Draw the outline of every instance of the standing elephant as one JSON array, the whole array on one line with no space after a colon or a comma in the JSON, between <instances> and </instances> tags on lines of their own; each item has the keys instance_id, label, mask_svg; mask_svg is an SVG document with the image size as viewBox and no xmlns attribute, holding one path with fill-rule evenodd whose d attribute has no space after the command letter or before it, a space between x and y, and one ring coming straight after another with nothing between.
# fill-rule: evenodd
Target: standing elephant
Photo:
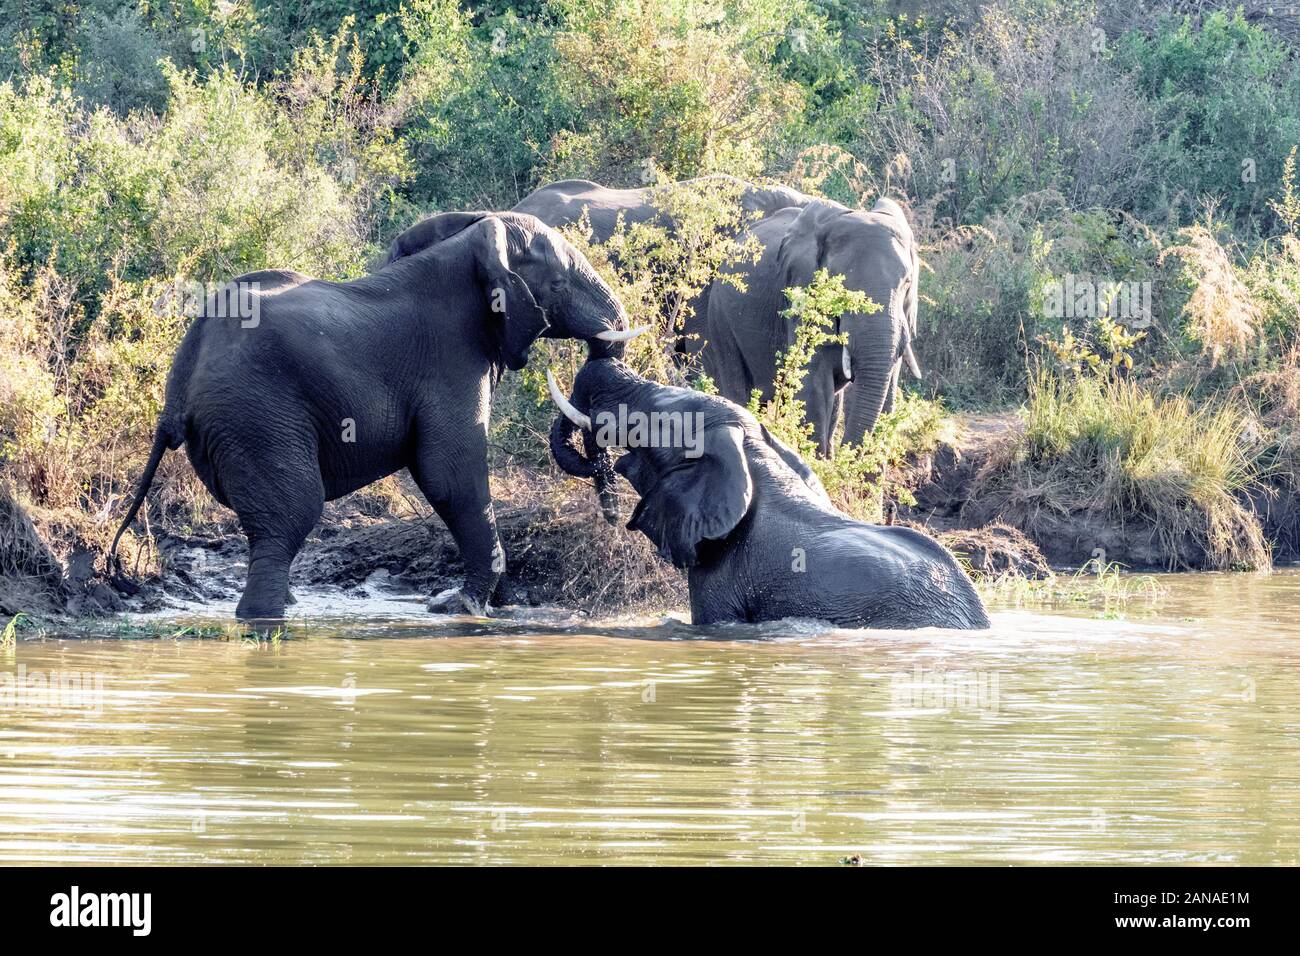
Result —
<instances>
[{"instance_id":1,"label":"standing elephant","mask_svg":"<svg viewBox=\"0 0 1300 956\"><path fill-rule=\"evenodd\" d=\"M566 399L548 373L553 398L562 411L551 431L551 451L562 470L579 477L599 476L598 489L609 480L608 447L619 443L628 449L612 469L627 478L641 498L626 527L644 533L674 565L687 570L693 623L754 622L796 617L821 619L843 627L982 629L990 624L978 594L951 554L932 538L911 528L871 526L838 513L805 463L737 404L702 392L650 383L613 358L586 361L576 377L571 399ZM581 429L587 450L579 453L569 441Z\"/></svg>"},{"instance_id":2,"label":"standing elephant","mask_svg":"<svg viewBox=\"0 0 1300 956\"><path fill-rule=\"evenodd\" d=\"M845 409L844 442L857 444L894 405L901 364L906 361L914 375L921 376L911 346L916 333L919 259L913 234L902 206L890 199L881 197L870 211L855 211L827 200L777 211L749 228L763 250L756 264L731 267L745 275L744 291L720 279L714 282L708 298L703 353L705 371L715 380L722 395L744 405L755 388L766 402L771 399L780 354L795 343L796 324L782 314L788 306L785 288L808 285L819 268L843 275L847 289L865 292L882 310L871 314L845 313L834 332L847 334L848 346L825 345L812 357L801 396L820 455L828 455L842 403Z\"/></svg>"},{"instance_id":3,"label":"standing elephant","mask_svg":"<svg viewBox=\"0 0 1300 956\"><path fill-rule=\"evenodd\" d=\"M611 238L621 217L625 226L648 222L663 226L672 234L676 225L660 208L665 190L676 188L710 188L736 190L745 221L754 222L780 209L803 207L815 201L813 197L783 185L756 185L721 173L665 186L620 189L602 186L589 180L564 180L541 187L518 203L513 210L534 215L552 227L559 228L579 221L585 213L591 226L593 242L603 244ZM677 350L684 354L697 353L702 347L708 287L689 304L678 338Z\"/></svg>"},{"instance_id":4,"label":"standing elephant","mask_svg":"<svg viewBox=\"0 0 1300 956\"><path fill-rule=\"evenodd\" d=\"M537 336L585 338L592 356L622 354L624 308L586 260L555 231L529 215L474 212L442 214L420 224L393 245L420 249L355 282L334 283L287 271L263 271L242 276L214 296L186 333L168 376L165 403L140 486L109 553L114 568L118 541L139 510L163 453L184 443L195 470L216 500L235 511L250 544L247 583L236 611L240 619L275 621L283 617L290 564L322 512L323 504L406 467L452 534L466 566L465 585L430 608L483 614L505 565L489 491L487 449L490 395L504 368L521 369ZM222 307L235 294L244 308Z\"/></svg>"}]
</instances>

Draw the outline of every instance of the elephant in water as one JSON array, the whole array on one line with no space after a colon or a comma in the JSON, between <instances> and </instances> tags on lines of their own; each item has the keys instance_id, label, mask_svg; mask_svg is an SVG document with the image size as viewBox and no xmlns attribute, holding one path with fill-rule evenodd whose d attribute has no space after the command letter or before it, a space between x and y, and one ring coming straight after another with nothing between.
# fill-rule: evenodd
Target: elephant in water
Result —
<instances>
[{"instance_id":1,"label":"elephant in water","mask_svg":"<svg viewBox=\"0 0 1300 956\"><path fill-rule=\"evenodd\" d=\"M795 617L820 619L843 627L978 629L990 625L977 591L951 554L933 538L911 528L875 526L854 520L836 510L808 466L737 404L705 393L648 382L616 359L591 359L578 371L570 398L565 397L548 373L553 398L562 410L551 431L551 450L559 466L571 475L596 478L597 490L606 491L611 480L608 449L616 444L628 449L612 468L628 480L641 498L626 527L644 533L673 564L687 570L693 623L755 622ZM581 429L588 450L579 453L569 441Z\"/></svg>"},{"instance_id":2,"label":"elephant in water","mask_svg":"<svg viewBox=\"0 0 1300 956\"><path fill-rule=\"evenodd\" d=\"M757 263L731 267L745 275L745 291L716 279L708 295L703 350L704 367L724 397L745 405L756 388L765 402L771 400L779 358L795 341L796 323L782 314L789 304L783 290L811 283L818 268L843 275L846 288L864 292L883 309L871 314L845 313L834 332L847 334L848 346L825 345L814 354L800 394L820 455L828 456L842 405L845 411L844 442L857 443L872 430L879 416L894 407L901 365L906 362L914 375L921 376L911 345L917 330L919 259L915 239L902 206L890 199L881 197L870 211L852 210L837 203L819 200L798 208L779 210L749 228L763 250Z\"/></svg>"},{"instance_id":3,"label":"elephant in water","mask_svg":"<svg viewBox=\"0 0 1300 956\"><path fill-rule=\"evenodd\" d=\"M406 467L457 543L466 568L465 585L430 607L483 614L505 565L489 493L487 448L490 395L504 368L521 369L537 336L587 339L591 356L620 355L627 336L623 306L590 265L560 234L529 215L473 212L437 215L397 239L393 247L420 250L398 257L375 274L340 284L286 271L264 271L241 276L209 299L186 333L169 373L164 407L140 486L110 550L110 567L117 568L116 545L142 504L163 453L184 443L196 473L217 500L235 511L251 548L246 587L237 608L238 618L272 622L284 616L290 563L320 516L323 504Z\"/></svg>"},{"instance_id":4,"label":"elephant in water","mask_svg":"<svg viewBox=\"0 0 1300 956\"><path fill-rule=\"evenodd\" d=\"M625 228L640 223L652 222L674 232L676 225L660 208L665 190L676 188L715 188L735 191L745 219L751 223L782 209L803 207L815 201L814 197L783 185L756 185L721 173L665 186L620 189L607 187L588 180L565 180L541 187L519 202L513 211L528 213L557 228L578 222L585 213L591 226L593 242L604 244L612 237L621 215ZM697 353L702 347L708 287L689 304L686 321L680 330L677 348L682 353Z\"/></svg>"}]
</instances>

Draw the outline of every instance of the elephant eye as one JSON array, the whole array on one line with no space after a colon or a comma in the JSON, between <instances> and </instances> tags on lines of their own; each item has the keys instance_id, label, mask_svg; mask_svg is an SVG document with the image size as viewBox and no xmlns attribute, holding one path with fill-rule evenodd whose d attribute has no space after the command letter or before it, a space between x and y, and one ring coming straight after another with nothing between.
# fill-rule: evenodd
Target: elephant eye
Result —
<instances>
[{"instance_id":1,"label":"elephant eye","mask_svg":"<svg viewBox=\"0 0 1300 956\"><path fill-rule=\"evenodd\" d=\"M555 277L550 280L550 290L555 293L563 291L568 286L568 280L564 277Z\"/></svg>"}]
</instances>

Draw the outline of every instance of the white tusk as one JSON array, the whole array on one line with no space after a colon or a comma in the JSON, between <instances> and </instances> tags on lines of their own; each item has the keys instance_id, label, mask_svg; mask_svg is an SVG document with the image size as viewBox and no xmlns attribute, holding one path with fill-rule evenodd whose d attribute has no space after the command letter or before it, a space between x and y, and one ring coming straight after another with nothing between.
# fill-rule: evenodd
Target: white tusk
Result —
<instances>
[{"instance_id":1,"label":"white tusk","mask_svg":"<svg viewBox=\"0 0 1300 956\"><path fill-rule=\"evenodd\" d=\"M553 400L568 420L584 430L591 430L591 419L577 410L567 399L559 388L551 371L547 369L546 375L548 386Z\"/></svg>"},{"instance_id":2,"label":"white tusk","mask_svg":"<svg viewBox=\"0 0 1300 956\"><path fill-rule=\"evenodd\" d=\"M602 341L609 342L624 342L636 337L650 330L650 326L645 326L634 329L624 331L614 330L607 330L596 334L595 338Z\"/></svg>"},{"instance_id":3,"label":"white tusk","mask_svg":"<svg viewBox=\"0 0 1300 956\"><path fill-rule=\"evenodd\" d=\"M905 346L904 356L911 372L915 378L920 379L923 377L918 363L909 341Z\"/></svg>"},{"instance_id":4,"label":"white tusk","mask_svg":"<svg viewBox=\"0 0 1300 956\"><path fill-rule=\"evenodd\" d=\"M846 380L852 380L852 366L850 353L848 347L842 347L842 368L843 374Z\"/></svg>"}]
</instances>

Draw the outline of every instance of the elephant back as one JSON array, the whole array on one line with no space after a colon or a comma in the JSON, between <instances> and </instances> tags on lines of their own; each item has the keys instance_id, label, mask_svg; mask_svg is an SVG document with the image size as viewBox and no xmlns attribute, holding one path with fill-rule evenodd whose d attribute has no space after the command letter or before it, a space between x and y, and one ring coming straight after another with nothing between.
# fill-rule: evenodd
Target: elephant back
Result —
<instances>
[{"instance_id":1,"label":"elephant back","mask_svg":"<svg viewBox=\"0 0 1300 956\"><path fill-rule=\"evenodd\" d=\"M467 211L442 213L429 217L400 233L393 241L382 265L386 266L396 261L419 253L456 235L492 213L485 211Z\"/></svg>"}]
</instances>

